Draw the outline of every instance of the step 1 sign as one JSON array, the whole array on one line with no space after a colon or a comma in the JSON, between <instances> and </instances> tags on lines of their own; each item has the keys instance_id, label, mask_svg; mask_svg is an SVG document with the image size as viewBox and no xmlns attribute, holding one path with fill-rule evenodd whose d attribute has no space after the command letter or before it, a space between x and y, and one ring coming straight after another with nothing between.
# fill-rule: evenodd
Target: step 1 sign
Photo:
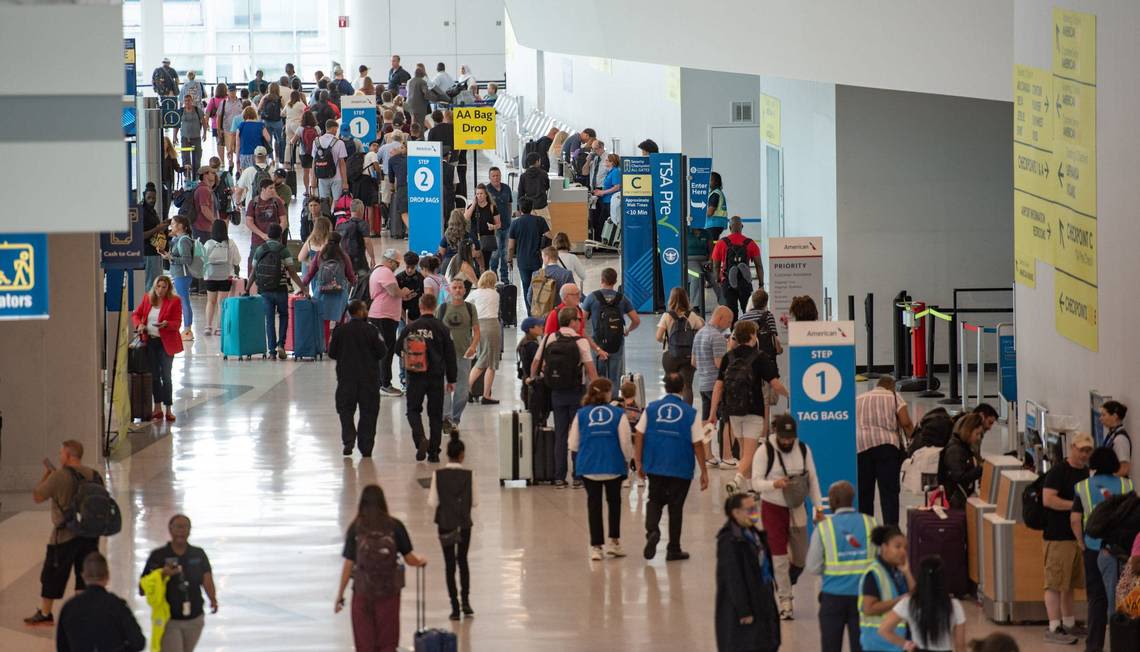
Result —
<instances>
[{"instance_id":1,"label":"step 1 sign","mask_svg":"<svg viewBox=\"0 0 1140 652\"><path fill-rule=\"evenodd\" d=\"M376 123L377 114L375 99L369 96L357 96L341 97L342 121L342 134L346 132L366 146L376 139L377 128Z\"/></svg>"},{"instance_id":2,"label":"step 1 sign","mask_svg":"<svg viewBox=\"0 0 1140 652\"><path fill-rule=\"evenodd\" d=\"M429 141L414 141L408 143L407 182L408 195L409 249L425 256L437 252L443 229L441 169L441 143ZM393 219L400 219L399 214L393 214Z\"/></svg>"},{"instance_id":3,"label":"step 1 sign","mask_svg":"<svg viewBox=\"0 0 1140 652\"><path fill-rule=\"evenodd\" d=\"M48 253L47 236L43 234L0 234L0 320L31 319L48 319Z\"/></svg>"},{"instance_id":4,"label":"step 1 sign","mask_svg":"<svg viewBox=\"0 0 1140 652\"><path fill-rule=\"evenodd\" d=\"M790 372L786 384L791 392L790 413L796 419L798 436L812 449L821 488L825 489L838 480L857 482L855 392L855 325L853 321L833 322L811 322L791 322L789 326Z\"/></svg>"},{"instance_id":5,"label":"step 1 sign","mask_svg":"<svg viewBox=\"0 0 1140 652\"><path fill-rule=\"evenodd\" d=\"M492 150L496 148L496 110L492 107L458 107L453 110L453 132L455 149L464 150Z\"/></svg>"}]
</instances>

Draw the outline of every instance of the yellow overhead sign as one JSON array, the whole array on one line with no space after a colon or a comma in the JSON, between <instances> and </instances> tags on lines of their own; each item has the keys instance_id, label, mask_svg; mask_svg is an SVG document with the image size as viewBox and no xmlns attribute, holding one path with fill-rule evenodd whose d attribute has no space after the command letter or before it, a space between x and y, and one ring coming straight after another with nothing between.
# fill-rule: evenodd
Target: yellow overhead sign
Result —
<instances>
[{"instance_id":1,"label":"yellow overhead sign","mask_svg":"<svg viewBox=\"0 0 1140 652\"><path fill-rule=\"evenodd\" d=\"M453 110L453 122L454 148L461 150L477 150L496 149L496 131L495 127L496 113L494 107L458 107Z\"/></svg>"},{"instance_id":2,"label":"yellow overhead sign","mask_svg":"<svg viewBox=\"0 0 1140 652\"><path fill-rule=\"evenodd\" d=\"M1054 264L1056 268L1095 286L1098 282L1097 267L1097 220L1058 206L1052 223L1054 230Z\"/></svg>"},{"instance_id":3,"label":"yellow overhead sign","mask_svg":"<svg viewBox=\"0 0 1140 652\"><path fill-rule=\"evenodd\" d=\"M1056 310L1055 323L1057 333L1092 351L1098 351L1098 292L1096 287L1058 270L1054 275L1055 303Z\"/></svg>"},{"instance_id":4,"label":"yellow overhead sign","mask_svg":"<svg viewBox=\"0 0 1140 652\"><path fill-rule=\"evenodd\" d=\"M763 140L775 147L781 147L781 101L777 98L761 93L760 100L760 127Z\"/></svg>"}]
</instances>

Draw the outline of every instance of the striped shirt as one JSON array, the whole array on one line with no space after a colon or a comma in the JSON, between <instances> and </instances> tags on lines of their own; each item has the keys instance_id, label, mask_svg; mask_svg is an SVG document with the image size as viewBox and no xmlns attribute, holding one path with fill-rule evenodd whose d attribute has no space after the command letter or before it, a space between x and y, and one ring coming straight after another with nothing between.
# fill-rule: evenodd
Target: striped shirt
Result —
<instances>
[{"instance_id":1,"label":"striped shirt","mask_svg":"<svg viewBox=\"0 0 1140 652\"><path fill-rule=\"evenodd\" d=\"M898 432L899 428L898 411L907 405L902 396L896 392L877 387L857 397L856 402L857 442L857 452L862 452L881 445L899 445L900 439Z\"/></svg>"},{"instance_id":2,"label":"striped shirt","mask_svg":"<svg viewBox=\"0 0 1140 652\"><path fill-rule=\"evenodd\" d=\"M708 323L695 334L693 345L693 353L696 360L695 374L693 384L698 392L712 392L715 386L719 369L718 361L727 351L727 336L724 332Z\"/></svg>"}]
</instances>

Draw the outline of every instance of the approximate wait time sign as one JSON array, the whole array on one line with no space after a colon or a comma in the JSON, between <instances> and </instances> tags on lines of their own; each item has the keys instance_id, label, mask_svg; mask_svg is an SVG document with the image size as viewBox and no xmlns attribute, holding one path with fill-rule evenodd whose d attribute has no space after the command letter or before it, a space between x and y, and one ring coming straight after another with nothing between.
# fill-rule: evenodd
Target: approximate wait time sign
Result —
<instances>
[{"instance_id":1,"label":"approximate wait time sign","mask_svg":"<svg viewBox=\"0 0 1140 652\"><path fill-rule=\"evenodd\" d=\"M490 150L496 148L496 131L495 127L496 113L494 107L461 107L453 109L453 131L455 148L462 150Z\"/></svg>"}]
</instances>

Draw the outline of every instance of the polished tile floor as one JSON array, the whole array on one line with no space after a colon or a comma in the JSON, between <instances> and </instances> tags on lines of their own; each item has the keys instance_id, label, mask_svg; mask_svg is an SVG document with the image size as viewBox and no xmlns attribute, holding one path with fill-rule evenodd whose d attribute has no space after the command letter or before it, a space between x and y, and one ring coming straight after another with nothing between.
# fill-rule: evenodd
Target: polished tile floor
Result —
<instances>
[{"instance_id":1,"label":"polished tile floor","mask_svg":"<svg viewBox=\"0 0 1140 652\"><path fill-rule=\"evenodd\" d=\"M713 650L715 533L722 523L723 484L731 472L714 470L710 491L693 490L686 505L684 544L692 559L678 564L640 558L645 494L636 487L624 491L623 538L629 558L588 562L585 492L544 487L500 489L497 478L497 416L517 404L512 331L494 393L505 401L500 407L470 405L464 417L464 436L480 493L470 554L475 617L455 626L448 622L442 560L422 480L429 477L432 466L415 463L402 399L383 398L374 459L342 458L333 399L334 367L331 361L222 361L217 339L201 336L174 363L177 423L143 428L117 449L108 470L117 497L127 516L122 532L104 543L112 566L112 590L128 599L145 631L149 612L134 583L150 550L166 542L166 522L173 513L184 512L193 519L192 543L204 547L213 563L221 610L207 619L201 650L346 650L352 645L349 613L332 613L343 537L363 485L381 483L393 512L408 526L416 551L428 557L427 625L456 629L462 650ZM52 649L50 629L26 629L21 622L37 605L42 544L49 527L46 506L33 506L28 495L8 495L0 523L0 650L33 652ZM783 623L784 650L818 649L813 580L797 585L796 621ZM650 397L659 396L658 345L652 341L653 316L629 341L629 367L646 372ZM415 622L415 592L411 581L402 599L402 644L410 649ZM967 605L969 635L978 637L998 628L987 622L975 606ZM1028 649L1040 649L1041 627L1008 627ZM593 288L601 268L617 261L598 257L587 263ZM194 300L199 321L204 313L199 299Z\"/></svg>"}]
</instances>

